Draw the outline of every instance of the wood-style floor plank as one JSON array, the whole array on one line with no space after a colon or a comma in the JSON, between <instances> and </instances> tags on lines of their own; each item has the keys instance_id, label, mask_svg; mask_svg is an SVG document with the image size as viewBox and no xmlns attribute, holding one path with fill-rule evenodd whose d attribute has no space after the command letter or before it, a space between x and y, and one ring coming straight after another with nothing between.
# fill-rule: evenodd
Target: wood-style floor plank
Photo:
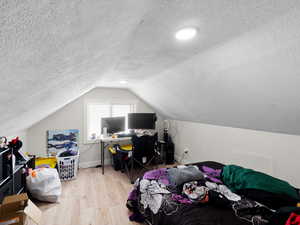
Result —
<instances>
[{"instance_id":1,"label":"wood-style floor plank","mask_svg":"<svg viewBox=\"0 0 300 225\"><path fill-rule=\"evenodd\" d=\"M64 182L62 184L62 194L59 203L50 204L46 203L39 203L38 205L43 213L42 225L134 225L138 224L130 222L128 218L128 211L125 205L128 194L132 187L126 175L119 172L114 171L110 165L105 168L105 175L101 174L101 168L80 169L76 180Z\"/></svg>"}]
</instances>

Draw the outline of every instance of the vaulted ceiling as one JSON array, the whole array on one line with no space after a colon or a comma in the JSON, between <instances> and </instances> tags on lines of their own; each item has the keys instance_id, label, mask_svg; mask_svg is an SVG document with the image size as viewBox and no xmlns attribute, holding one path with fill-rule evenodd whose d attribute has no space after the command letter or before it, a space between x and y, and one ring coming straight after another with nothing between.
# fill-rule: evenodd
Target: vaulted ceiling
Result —
<instances>
[{"instance_id":1,"label":"vaulted ceiling","mask_svg":"<svg viewBox=\"0 0 300 225\"><path fill-rule=\"evenodd\" d=\"M300 0L209 0L205 1L193 0L70 0L66 1L50 0L0 0L0 133L25 129L95 87L127 87L159 111L169 118L194 121L213 124L295 134L300 134L300 90ZM179 29L188 26L196 27L198 31L196 38L188 42L179 42L174 37L174 33ZM120 79L130 82L126 86L119 84Z\"/></svg>"}]
</instances>

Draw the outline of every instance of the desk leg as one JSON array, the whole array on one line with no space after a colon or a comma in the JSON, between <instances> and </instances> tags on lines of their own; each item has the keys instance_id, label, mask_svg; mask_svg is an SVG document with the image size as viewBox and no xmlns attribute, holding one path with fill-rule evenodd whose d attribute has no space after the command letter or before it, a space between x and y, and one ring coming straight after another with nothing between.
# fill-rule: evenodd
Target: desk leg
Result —
<instances>
[{"instance_id":1,"label":"desk leg","mask_svg":"<svg viewBox=\"0 0 300 225\"><path fill-rule=\"evenodd\" d=\"M104 143L105 142L101 141L101 159L102 173L104 176Z\"/></svg>"},{"instance_id":2,"label":"desk leg","mask_svg":"<svg viewBox=\"0 0 300 225\"><path fill-rule=\"evenodd\" d=\"M131 160L132 160L130 172L130 183L133 184L134 182L133 177L134 163L133 153L132 152Z\"/></svg>"}]
</instances>

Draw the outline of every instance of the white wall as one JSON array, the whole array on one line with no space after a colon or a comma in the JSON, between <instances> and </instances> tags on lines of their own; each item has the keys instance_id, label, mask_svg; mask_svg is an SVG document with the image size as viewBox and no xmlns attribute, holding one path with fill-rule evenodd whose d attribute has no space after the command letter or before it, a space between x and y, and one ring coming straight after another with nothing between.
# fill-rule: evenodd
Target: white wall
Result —
<instances>
[{"instance_id":1,"label":"white wall","mask_svg":"<svg viewBox=\"0 0 300 225\"><path fill-rule=\"evenodd\" d=\"M300 174L299 176L300 166L299 162L300 156L300 136L243 129L210 125L206 124L191 122L172 120L171 125L170 132L175 143L175 147L176 157L180 159L183 154L184 148L189 148L189 154L184 161L189 162L205 161L209 160L221 162L226 164L230 163L235 164L265 172L288 181L294 185L300 186Z\"/></svg>"},{"instance_id":2,"label":"white wall","mask_svg":"<svg viewBox=\"0 0 300 225\"><path fill-rule=\"evenodd\" d=\"M58 111L32 126L27 130L28 144L28 151L39 156L46 156L47 145L46 142L46 134L47 130L60 129L79 129L80 133L80 137L79 146L81 155L80 158L80 163L82 167L93 166L100 164L100 152L98 143L90 144L84 144L83 140L84 130L84 104L89 101L108 102L108 101L122 103L135 102L137 112L154 112L148 105L131 92L125 89L103 88L95 88L89 92L64 107ZM159 118L158 123L158 130L161 123Z\"/></svg>"}]
</instances>

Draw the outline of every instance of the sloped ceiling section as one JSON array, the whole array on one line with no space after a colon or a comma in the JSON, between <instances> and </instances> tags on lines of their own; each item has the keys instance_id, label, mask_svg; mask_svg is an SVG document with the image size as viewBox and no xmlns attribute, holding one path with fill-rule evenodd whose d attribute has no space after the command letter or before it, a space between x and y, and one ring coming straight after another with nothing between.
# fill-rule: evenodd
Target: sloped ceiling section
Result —
<instances>
[{"instance_id":1,"label":"sloped ceiling section","mask_svg":"<svg viewBox=\"0 0 300 225\"><path fill-rule=\"evenodd\" d=\"M140 21L146 10L151 9L151 3L143 0L92 0L88 1L74 0L61 1L57 0L0 0L0 131L2 135L26 128L30 126L86 92L92 89L101 76L114 65L124 42Z\"/></svg>"},{"instance_id":2,"label":"sloped ceiling section","mask_svg":"<svg viewBox=\"0 0 300 225\"><path fill-rule=\"evenodd\" d=\"M261 26L203 51L180 64L158 75L146 80L141 84L132 89L141 97L145 99L171 118L220 125L300 135L300 29L300 9L298 5L292 10Z\"/></svg>"},{"instance_id":3,"label":"sloped ceiling section","mask_svg":"<svg viewBox=\"0 0 300 225\"><path fill-rule=\"evenodd\" d=\"M47 116L96 86L118 87L121 79L130 81L127 87L168 117L176 119L197 121L207 123L296 134L300 134L299 115L299 65L300 52L299 39L300 4L299 0L210 0L206 1L192 0L92 0L87 1L77 0L60 1L56 0L0 0L0 134L24 129ZM174 40L174 33L179 29L186 26L195 26L198 30L198 36L190 42L181 43Z\"/></svg>"}]
</instances>

